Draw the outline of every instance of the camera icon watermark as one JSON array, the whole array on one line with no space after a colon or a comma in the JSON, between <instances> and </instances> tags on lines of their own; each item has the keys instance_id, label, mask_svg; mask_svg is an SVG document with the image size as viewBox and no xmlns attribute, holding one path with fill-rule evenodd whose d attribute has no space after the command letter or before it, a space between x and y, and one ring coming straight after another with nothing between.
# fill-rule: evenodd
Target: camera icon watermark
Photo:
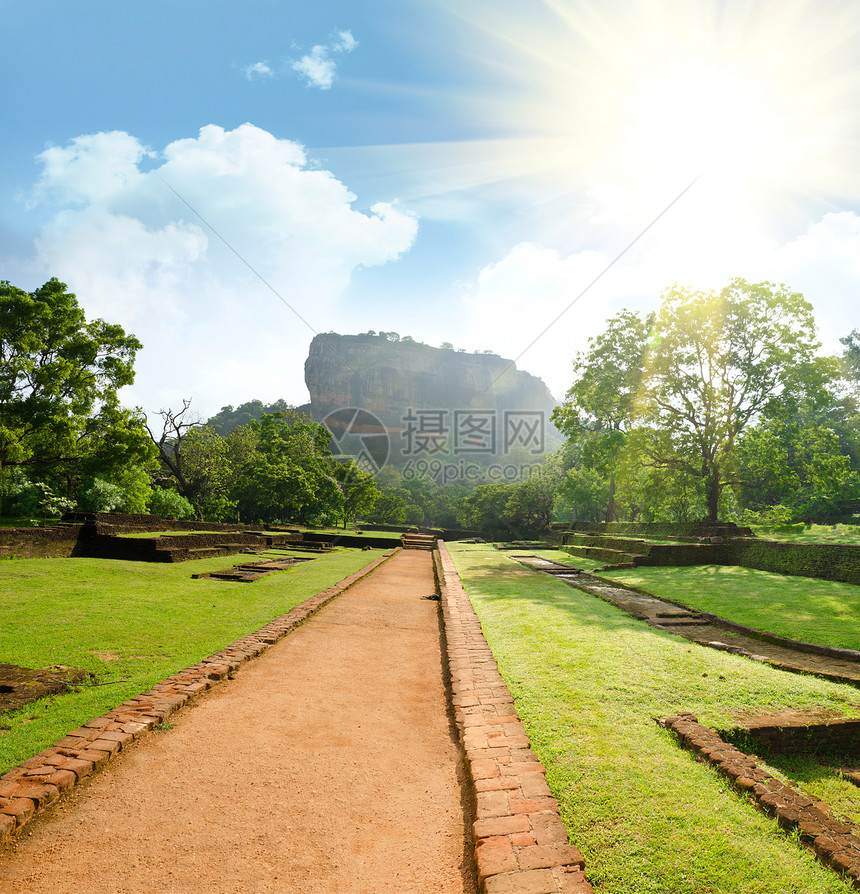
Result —
<instances>
[{"instance_id":1,"label":"camera icon watermark","mask_svg":"<svg viewBox=\"0 0 860 894\"><path fill-rule=\"evenodd\" d=\"M352 458L360 470L368 474L375 475L384 468L390 457L391 447L389 432L378 416L362 408L348 407L332 411L320 422L331 434L333 446L338 454Z\"/></svg>"},{"instance_id":2,"label":"camera icon watermark","mask_svg":"<svg viewBox=\"0 0 860 894\"><path fill-rule=\"evenodd\" d=\"M320 422L331 434L333 452L340 457L353 459L360 470L375 476L388 464L395 466L405 480L428 478L440 484L462 483L473 484L516 481L528 477L540 463L522 462L527 457L541 458L546 452L547 413L541 410L461 409L453 408L408 408L394 424L388 426L373 412L357 407L347 407L332 411Z\"/></svg>"}]
</instances>

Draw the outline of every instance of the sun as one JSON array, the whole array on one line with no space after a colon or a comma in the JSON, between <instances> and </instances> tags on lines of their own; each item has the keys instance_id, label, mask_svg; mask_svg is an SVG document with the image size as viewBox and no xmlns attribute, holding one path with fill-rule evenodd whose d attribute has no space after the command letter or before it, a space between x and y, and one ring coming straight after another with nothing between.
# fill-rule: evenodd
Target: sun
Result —
<instances>
[{"instance_id":1,"label":"sun","mask_svg":"<svg viewBox=\"0 0 860 894\"><path fill-rule=\"evenodd\" d=\"M605 185L645 210L699 178L697 189L743 218L784 222L800 207L860 199L860 169L855 163L860 137L860 68L855 62L860 34L860 9L844 2L797 0L701 0L695 3L659 0L545 0L530 5L528 18L512 0L489 4L458 0L458 15L470 19L480 37L469 50L491 66L500 86L497 97L480 96L481 113L489 128L507 137L486 141L486 169L496 178L540 180L557 195L581 193L583 184Z\"/></svg>"},{"instance_id":2,"label":"sun","mask_svg":"<svg viewBox=\"0 0 860 894\"><path fill-rule=\"evenodd\" d=\"M768 112L767 98L758 83L738 73L689 64L647 77L631 87L629 96L621 108L624 125L611 154L613 163L637 168L643 177L654 177L661 181L671 176L692 176L710 170L719 170L724 175L745 180L767 174L767 160L774 161L773 153L785 136Z\"/></svg>"}]
</instances>

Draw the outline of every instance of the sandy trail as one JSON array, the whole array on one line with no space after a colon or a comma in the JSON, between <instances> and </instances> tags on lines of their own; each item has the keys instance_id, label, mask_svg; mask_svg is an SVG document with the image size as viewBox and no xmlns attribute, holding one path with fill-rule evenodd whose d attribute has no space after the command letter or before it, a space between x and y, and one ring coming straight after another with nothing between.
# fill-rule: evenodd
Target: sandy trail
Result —
<instances>
[{"instance_id":1,"label":"sandy trail","mask_svg":"<svg viewBox=\"0 0 860 894\"><path fill-rule=\"evenodd\" d=\"M338 598L313 619L240 670L234 678L174 717L175 728L145 736L79 791L29 826L22 839L0 856L0 892L114 894L144 890L222 894L275 892L311 894L456 893L476 891L466 841L460 782L462 768L447 716L436 602L421 598L435 591L430 552L402 552Z\"/></svg>"}]
</instances>

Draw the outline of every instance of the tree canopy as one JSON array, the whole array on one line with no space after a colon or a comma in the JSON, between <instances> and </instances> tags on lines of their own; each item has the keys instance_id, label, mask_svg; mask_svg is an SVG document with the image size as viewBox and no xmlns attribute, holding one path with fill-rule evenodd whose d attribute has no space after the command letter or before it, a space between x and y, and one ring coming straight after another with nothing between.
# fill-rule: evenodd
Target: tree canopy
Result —
<instances>
[{"instance_id":1,"label":"tree canopy","mask_svg":"<svg viewBox=\"0 0 860 894\"><path fill-rule=\"evenodd\" d=\"M33 292L29 292L0 281L0 469L20 466L34 475L47 475L68 480L99 472L106 475L117 473L130 464L147 462L153 454L140 412L121 408L116 392L134 381L133 363L141 342L118 326L99 319L88 321L74 294L55 277Z\"/></svg>"},{"instance_id":2,"label":"tree canopy","mask_svg":"<svg viewBox=\"0 0 860 894\"><path fill-rule=\"evenodd\" d=\"M354 462L336 461L329 448L331 433L302 412L288 409L282 412L266 413L221 435L212 425L199 423L187 416L191 401L184 401L182 411L163 410L160 414L164 423L162 434L152 436L160 451L164 481L192 503L199 516L217 520L258 519L266 521L331 522L337 520L347 521L368 512L379 493L371 476L361 471Z\"/></svg>"},{"instance_id":3,"label":"tree canopy","mask_svg":"<svg viewBox=\"0 0 860 894\"><path fill-rule=\"evenodd\" d=\"M275 413L286 413L293 409L285 400L279 399L270 405L266 405L257 399L246 402L234 408L230 405L225 406L216 414L207 420L207 425L220 435L225 436L235 429L248 424L255 420L259 421L263 415L271 415Z\"/></svg>"},{"instance_id":4,"label":"tree canopy","mask_svg":"<svg viewBox=\"0 0 860 894\"><path fill-rule=\"evenodd\" d=\"M708 518L717 521L720 496L727 483L736 479L736 455L738 440L744 430L785 393L805 391L816 377L814 358L818 346L812 309L802 295L768 283L750 284L738 278L719 292L702 292L676 287L664 293L644 371L641 397L635 414L649 436L641 444L650 464L679 471L704 481Z\"/></svg>"},{"instance_id":5,"label":"tree canopy","mask_svg":"<svg viewBox=\"0 0 860 894\"><path fill-rule=\"evenodd\" d=\"M675 286L664 293L658 315L645 319L626 311L608 320L606 328L574 361L574 383L553 418L569 438L562 455L565 473L558 497L575 513L610 519L619 511L631 518L688 520L779 511L803 518L837 513L858 489L857 401L855 395L839 396L840 370L859 379L858 331L842 340L847 349L841 359L819 356L811 305L801 295L784 287L735 279L720 291L698 291Z\"/></svg>"},{"instance_id":6,"label":"tree canopy","mask_svg":"<svg viewBox=\"0 0 860 894\"><path fill-rule=\"evenodd\" d=\"M574 360L575 382L568 391L565 402L553 411L553 420L559 430L581 442L582 466L588 472L599 472L608 482L605 517L608 522L616 518L616 469L633 421L636 401L640 391L644 362L655 318L651 315L643 319L634 312L624 311L609 321L604 332L589 341L587 350L577 354ZM583 484L582 476L576 475L567 487L572 489Z\"/></svg>"}]
</instances>

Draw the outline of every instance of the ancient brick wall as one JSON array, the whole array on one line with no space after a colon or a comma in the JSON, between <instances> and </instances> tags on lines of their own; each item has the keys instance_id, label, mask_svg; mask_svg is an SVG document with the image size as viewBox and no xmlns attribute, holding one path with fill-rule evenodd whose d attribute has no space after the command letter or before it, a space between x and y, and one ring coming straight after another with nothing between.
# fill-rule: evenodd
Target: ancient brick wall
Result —
<instances>
[{"instance_id":1,"label":"ancient brick wall","mask_svg":"<svg viewBox=\"0 0 860 894\"><path fill-rule=\"evenodd\" d=\"M42 558L69 557L77 554L81 525L62 525L62 526L38 528L0 528L0 557L29 558Z\"/></svg>"},{"instance_id":2,"label":"ancient brick wall","mask_svg":"<svg viewBox=\"0 0 860 894\"><path fill-rule=\"evenodd\" d=\"M836 754L853 758L860 757L860 720L849 719L820 723L814 723L802 725L792 724L783 725L764 723L745 724L743 729L756 744L763 747L772 754Z\"/></svg>"},{"instance_id":3,"label":"ancient brick wall","mask_svg":"<svg viewBox=\"0 0 860 894\"><path fill-rule=\"evenodd\" d=\"M728 563L770 572L813 577L856 584L860 584L860 545L793 543L789 542L760 540L756 538L737 538L727 543Z\"/></svg>"}]
</instances>

